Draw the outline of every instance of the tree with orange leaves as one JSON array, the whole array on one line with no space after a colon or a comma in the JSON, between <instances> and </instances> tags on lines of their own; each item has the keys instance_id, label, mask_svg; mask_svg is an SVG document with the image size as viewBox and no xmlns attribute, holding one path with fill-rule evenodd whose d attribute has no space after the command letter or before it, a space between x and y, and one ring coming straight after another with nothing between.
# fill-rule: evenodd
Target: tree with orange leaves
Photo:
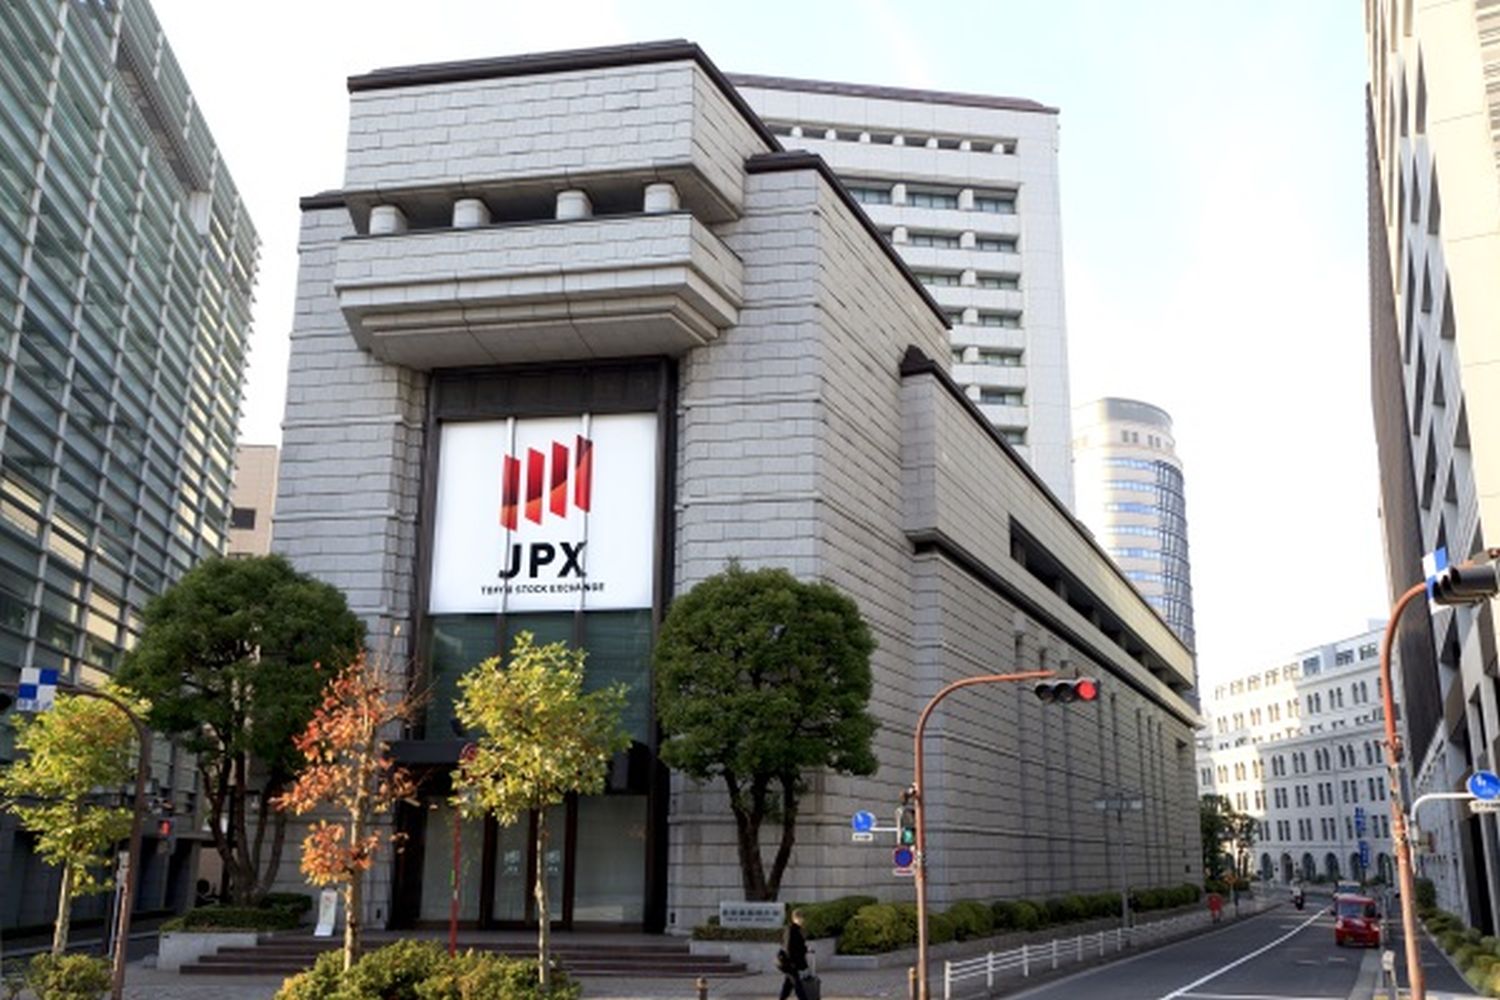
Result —
<instances>
[{"instance_id":1,"label":"tree with orange leaves","mask_svg":"<svg viewBox=\"0 0 1500 1000\"><path fill-rule=\"evenodd\" d=\"M375 824L375 817L390 811L396 802L413 794L414 785L410 775L389 757L388 746L381 734L390 724L410 718L416 700L389 684L381 665L371 664L363 653L342 669L325 685L322 701L305 730L293 742L306 761L290 788L274 802L277 808L301 815L323 806L332 806L338 820L317 819L304 840L300 868L313 885L342 885L345 901L344 970L350 969L360 949L364 878L383 842L392 838Z\"/></svg>"}]
</instances>

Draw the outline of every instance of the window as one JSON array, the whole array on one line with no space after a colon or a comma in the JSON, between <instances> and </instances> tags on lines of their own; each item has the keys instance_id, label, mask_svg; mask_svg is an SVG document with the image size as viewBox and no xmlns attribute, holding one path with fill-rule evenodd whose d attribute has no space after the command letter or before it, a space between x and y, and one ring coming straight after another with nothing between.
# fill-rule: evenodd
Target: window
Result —
<instances>
[{"instance_id":1,"label":"window","mask_svg":"<svg viewBox=\"0 0 1500 1000\"><path fill-rule=\"evenodd\" d=\"M1321 663L1319 656L1313 656L1303 659L1302 664L1304 675L1314 675L1318 673L1320 669Z\"/></svg>"},{"instance_id":2,"label":"window","mask_svg":"<svg viewBox=\"0 0 1500 1000\"><path fill-rule=\"evenodd\" d=\"M1378 650L1377 644L1373 643L1360 645L1358 653L1360 660L1376 658Z\"/></svg>"},{"instance_id":3,"label":"window","mask_svg":"<svg viewBox=\"0 0 1500 1000\"><path fill-rule=\"evenodd\" d=\"M960 283L960 274L949 272L915 272L914 276L923 284L929 286L957 287Z\"/></svg>"},{"instance_id":4,"label":"window","mask_svg":"<svg viewBox=\"0 0 1500 1000\"><path fill-rule=\"evenodd\" d=\"M960 244L958 235L954 234L923 231L909 231L908 236L908 244L916 246L957 249Z\"/></svg>"},{"instance_id":5,"label":"window","mask_svg":"<svg viewBox=\"0 0 1500 1000\"><path fill-rule=\"evenodd\" d=\"M1335 665L1340 666L1347 665L1353 662L1354 658L1354 650L1342 649L1344 650L1337 650L1335 656Z\"/></svg>"},{"instance_id":6,"label":"window","mask_svg":"<svg viewBox=\"0 0 1500 1000\"><path fill-rule=\"evenodd\" d=\"M997 429L1006 443L1015 446L1024 446L1026 443L1026 431L1022 428L1013 428L1001 427Z\"/></svg>"},{"instance_id":7,"label":"window","mask_svg":"<svg viewBox=\"0 0 1500 1000\"><path fill-rule=\"evenodd\" d=\"M907 205L914 207L944 209L958 209L958 193L938 190L909 190L907 196Z\"/></svg>"},{"instance_id":8,"label":"window","mask_svg":"<svg viewBox=\"0 0 1500 1000\"><path fill-rule=\"evenodd\" d=\"M983 404L994 405L1018 406L1023 405L1023 391L1014 389L981 388L979 401Z\"/></svg>"},{"instance_id":9,"label":"window","mask_svg":"<svg viewBox=\"0 0 1500 1000\"><path fill-rule=\"evenodd\" d=\"M1016 214L1017 195L1013 190L1004 192L990 192L976 193L974 204L975 210L986 213L1012 215Z\"/></svg>"},{"instance_id":10,"label":"window","mask_svg":"<svg viewBox=\"0 0 1500 1000\"><path fill-rule=\"evenodd\" d=\"M854 199L862 204L892 204L891 188L886 187L873 186L865 184L846 184L849 193Z\"/></svg>"},{"instance_id":11,"label":"window","mask_svg":"<svg viewBox=\"0 0 1500 1000\"><path fill-rule=\"evenodd\" d=\"M981 348L978 353L977 363L990 366L1005 367L1020 367L1022 363L1022 352L985 349Z\"/></svg>"},{"instance_id":12,"label":"window","mask_svg":"<svg viewBox=\"0 0 1500 1000\"><path fill-rule=\"evenodd\" d=\"M977 276L977 287L988 289L1018 290L1020 286L1020 276L1016 274L982 274Z\"/></svg>"},{"instance_id":13,"label":"window","mask_svg":"<svg viewBox=\"0 0 1500 1000\"><path fill-rule=\"evenodd\" d=\"M1018 253L1018 239L1014 237L979 237L976 241L976 249L982 252Z\"/></svg>"},{"instance_id":14,"label":"window","mask_svg":"<svg viewBox=\"0 0 1500 1000\"><path fill-rule=\"evenodd\" d=\"M1004 312L1000 313L988 312L981 312L978 316L978 324L984 327L1021 328L1021 314L1014 312Z\"/></svg>"},{"instance_id":15,"label":"window","mask_svg":"<svg viewBox=\"0 0 1500 1000\"><path fill-rule=\"evenodd\" d=\"M243 530L255 530L257 510L255 508L233 507L231 513L230 525L232 529Z\"/></svg>"}]
</instances>

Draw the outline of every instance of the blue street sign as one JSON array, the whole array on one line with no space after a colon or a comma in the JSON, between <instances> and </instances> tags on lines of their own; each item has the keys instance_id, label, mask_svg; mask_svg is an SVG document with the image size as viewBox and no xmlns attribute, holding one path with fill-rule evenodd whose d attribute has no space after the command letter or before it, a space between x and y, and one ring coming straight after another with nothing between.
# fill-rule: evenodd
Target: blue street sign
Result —
<instances>
[{"instance_id":1,"label":"blue street sign","mask_svg":"<svg viewBox=\"0 0 1500 1000\"><path fill-rule=\"evenodd\" d=\"M1467 781L1466 786L1470 794L1481 800L1494 800L1500 797L1500 777L1491 771L1480 770L1474 772Z\"/></svg>"},{"instance_id":2,"label":"blue street sign","mask_svg":"<svg viewBox=\"0 0 1500 1000\"><path fill-rule=\"evenodd\" d=\"M1423 557L1422 563L1423 571L1427 586L1427 593L1430 599L1434 596L1434 587L1437 576L1447 570L1449 565L1446 547L1441 547Z\"/></svg>"},{"instance_id":3,"label":"blue street sign","mask_svg":"<svg viewBox=\"0 0 1500 1000\"><path fill-rule=\"evenodd\" d=\"M868 833L872 831L876 822L876 818L874 814L868 811L859 811L853 814L851 825L854 831L858 833Z\"/></svg>"},{"instance_id":4,"label":"blue street sign","mask_svg":"<svg viewBox=\"0 0 1500 1000\"><path fill-rule=\"evenodd\" d=\"M894 848L892 857L894 867L898 869L909 869L914 865L915 857L913 848L905 846Z\"/></svg>"},{"instance_id":5,"label":"blue street sign","mask_svg":"<svg viewBox=\"0 0 1500 1000\"><path fill-rule=\"evenodd\" d=\"M1358 845L1359 849L1359 856L1361 868L1368 868L1370 861L1370 846L1368 841L1364 840L1360 840Z\"/></svg>"},{"instance_id":6,"label":"blue street sign","mask_svg":"<svg viewBox=\"0 0 1500 1000\"><path fill-rule=\"evenodd\" d=\"M35 713L51 709L55 702L58 680L58 670L50 668L23 668L17 693L16 706L18 711Z\"/></svg>"}]
</instances>

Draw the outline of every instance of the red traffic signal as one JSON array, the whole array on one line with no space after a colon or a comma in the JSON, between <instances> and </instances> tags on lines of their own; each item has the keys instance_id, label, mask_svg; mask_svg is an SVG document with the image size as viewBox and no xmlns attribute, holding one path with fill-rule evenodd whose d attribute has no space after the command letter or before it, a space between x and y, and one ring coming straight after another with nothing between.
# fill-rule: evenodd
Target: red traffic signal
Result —
<instances>
[{"instance_id":1,"label":"red traffic signal","mask_svg":"<svg viewBox=\"0 0 1500 1000\"><path fill-rule=\"evenodd\" d=\"M164 839L172 836L174 831L174 821L170 818L163 818L158 820L157 827L157 832L159 837Z\"/></svg>"},{"instance_id":2,"label":"red traffic signal","mask_svg":"<svg viewBox=\"0 0 1500 1000\"><path fill-rule=\"evenodd\" d=\"M1039 700L1045 703L1067 704L1075 702L1094 702L1098 700L1100 689L1099 682L1093 678L1071 678L1067 679L1052 679L1040 682L1035 687L1035 693Z\"/></svg>"}]
</instances>

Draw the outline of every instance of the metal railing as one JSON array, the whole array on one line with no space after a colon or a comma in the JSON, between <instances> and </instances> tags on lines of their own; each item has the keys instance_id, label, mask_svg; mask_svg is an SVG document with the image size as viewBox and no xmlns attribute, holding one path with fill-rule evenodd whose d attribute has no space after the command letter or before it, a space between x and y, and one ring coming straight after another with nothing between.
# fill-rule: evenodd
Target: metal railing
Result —
<instances>
[{"instance_id":1,"label":"metal railing","mask_svg":"<svg viewBox=\"0 0 1500 1000\"><path fill-rule=\"evenodd\" d=\"M943 998L949 1000L963 992L975 993L981 981L986 992L992 992L998 980L1004 976L1028 977L1035 971L1057 970L1061 965L1099 957L1160 938L1173 936L1189 925L1200 925L1206 922L1207 914L1195 912L1162 920L1141 923L1127 929L1116 929L1026 945L1006 951L988 953L969 959L944 961Z\"/></svg>"}]
</instances>

